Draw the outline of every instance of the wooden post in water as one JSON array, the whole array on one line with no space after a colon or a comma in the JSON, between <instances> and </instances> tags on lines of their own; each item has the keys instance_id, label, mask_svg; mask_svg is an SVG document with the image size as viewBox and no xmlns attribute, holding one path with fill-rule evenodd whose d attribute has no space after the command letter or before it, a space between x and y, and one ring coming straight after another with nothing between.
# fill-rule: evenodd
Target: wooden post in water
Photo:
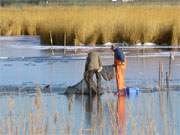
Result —
<instances>
[{"instance_id":1,"label":"wooden post in water","mask_svg":"<svg viewBox=\"0 0 180 135\"><path fill-rule=\"evenodd\" d=\"M75 35L74 44L75 47L77 46L77 39ZM77 53L77 49L75 48L74 52L76 54Z\"/></svg>"},{"instance_id":2,"label":"wooden post in water","mask_svg":"<svg viewBox=\"0 0 180 135\"><path fill-rule=\"evenodd\" d=\"M170 52L169 61L169 80L172 80L172 60L174 60L174 56L173 56L172 52Z\"/></svg>"},{"instance_id":3,"label":"wooden post in water","mask_svg":"<svg viewBox=\"0 0 180 135\"><path fill-rule=\"evenodd\" d=\"M142 50L142 54L144 54L144 42L142 42L142 48L143 46Z\"/></svg>"},{"instance_id":4,"label":"wooden post in water","mask_svg":"<svg viewBox=\"0 0 180 135\"><path fill-rule=\"evenodd\" d=\"M160 90L161 88L161 63L159 61L159 79L158 84Z\"/></svg>"},{"instance_id":5,"label":"wooden post in water","mask_svg":"<svg viewBox=\"0 0 180 135\"><path fill-rule=\"evenodd\" d=\"M163 72L164 74L163 68L163 66L164 68L163 63L161 63L161 90L163 87Z\"/></svg>"},{"instance_id":6,"label":"wooden post in water","mask_svg":"<svg viewBox=\"0 0 180 135\"><path fill-rule=\"evenodd\" d=\"M64 54L66 54L65 45L66 47L66 32L64 32Z\"/></svg>"},{"instance_id":7,"label":"wooden post in water","mask_svg":"<svg viewBox=\"0 0 180 135\"><path fill-rule=\"evenodd\" d=\"M50 38L51 48L51 52L53 56L54 54L53 45L52 32L50 30Z\"/></svg>"},{"instance_id":8,"label":"wooden post in water","mask_svg":"<svg viewBox=\"0 0 180 135\"><path fill-rule=\"evenodd\" d=\"M167 71L166 74L166 88L169 88L169 75Z\"/></svg>"},{"instance_id":9,"label":"wooden post in water","mask_svg":"<svg viewBox=\"0 0 180 135\"><path fill-rule=\"evenodd\" d=\"M162 90L163 80L163 63L161 61L159 64L159 89Z\"/></svg>"}]
</instances>

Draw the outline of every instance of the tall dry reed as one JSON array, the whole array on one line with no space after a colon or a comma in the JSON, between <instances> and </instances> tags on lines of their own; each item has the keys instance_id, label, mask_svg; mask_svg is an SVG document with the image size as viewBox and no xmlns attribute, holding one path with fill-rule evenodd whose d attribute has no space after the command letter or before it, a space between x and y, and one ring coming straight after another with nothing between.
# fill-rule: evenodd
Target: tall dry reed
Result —
<instances>
[{"instance_id":1,"label":"tall dry reed","mask_svg":"<svg viewBox=\"0 0 180 135\"><path fill-rule=\"evenodd\" d=\"M107 6L46 6L14 7L10 7L0 8L0 35L40 35L42 43L50 44L50 32L52 32L52 38L54 44L63 44L65 39L67 44L71 45L88 44L94 45L97 44L101 44L107 42L120 42L125 41L129 43L133 44L140 41L143 42L154 42L158 44L166 43L173 45L178 45L180 42L180 5L173 6L163 5L136 5L112 6L105 5Z\"/></svg>"}]
</instances>

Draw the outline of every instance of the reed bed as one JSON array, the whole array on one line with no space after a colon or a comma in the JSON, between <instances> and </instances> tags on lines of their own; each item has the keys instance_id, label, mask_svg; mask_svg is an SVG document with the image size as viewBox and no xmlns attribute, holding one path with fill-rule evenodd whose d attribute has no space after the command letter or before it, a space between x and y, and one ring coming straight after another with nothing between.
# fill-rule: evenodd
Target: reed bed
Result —
<instances>
[{"instance_id":1,"label":"reed bed","mask_svg":"<svg viewBox=\"0 0 180 135\"><path fill-rule=\"evenodd\" d=\"M50 44L50 33L52 34L52 38L53 44L63 45L65 43L69 45L82 45L80 44L89 45L93 45L102 44L108 42L120 42L124 41L129 43L134 44L138 42L154 42L158 44L165 44L178 45L180 42L180 6L176 5L172 6L168 5L129 5L119 6L107 5L105 6L37 6L15 7L10 7L0 8L0 35L40 35L41 43L46 44Z\"/></svg>"}]
</instances>

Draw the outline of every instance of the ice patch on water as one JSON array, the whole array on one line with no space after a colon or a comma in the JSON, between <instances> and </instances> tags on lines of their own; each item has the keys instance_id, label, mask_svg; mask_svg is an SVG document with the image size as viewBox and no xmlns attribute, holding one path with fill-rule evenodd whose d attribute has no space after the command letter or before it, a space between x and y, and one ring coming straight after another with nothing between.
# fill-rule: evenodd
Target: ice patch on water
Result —
<instances>
[{"instance_id":1,"label":"ice patch on water","mask_svg":"<svg viewBox=\"0 0 180 135\"><path fill-rule=\"evenodd\" d=\"M150 53L138 54L126 56L129 57L169 57L170 56L170 52L158 52L160 53L154 52L155 53ZM176 56L180 56L180 52L173 52L173 58Z\"/></svg>"},{"instance_id":2,"label":"ice patch on water","mask_svg":"<svg viewBox=\"0 0 180 135\"><path fill-rule=\"evenodd\" d=\"M180 66L180 64L175 64L178 66Z\"/></svg>"},{"instance_id":3,"label":"ice patch on water","mask_svg":"<svg viewBox=\"0 0 180 135\"><path fill-rule=\"evenodd\" d=\"M153 46L151 47L158 45L156 44L151 42L147 42L143 44L141 42L134 44L137 46Z\"/></svg>"},{"instance_id":4,"label":"ice patch on water","mask_svg":"<svg viewBox=\"0 0 180 135\"><path fill-rule=\"evenodd\" d=\"M65 56L61 55L57 56L43 56L27 57L24 56L20 57L0 57L0 60L3 61L33 61L37 62L48 61L69 61L82 60L86 60L87 55L83 54L84 55L73 55ZM155 57L153 58L160 57L169 57L169 53L168 52L166 53L155 53L136 55L128 55L125 57L134 58L138 58L136 57L143 58L151 58ZM101 57L104 59L113 59L113 55L102 55ZM178 57L180 56L180 53L176 53L175 56ZM177 64L177 66L180 66L180 64Z\"/></svg>"},{"instance_id":5,"label":"ice patch on water","mask_svg":"<svg viewBox=\"0 0 180 135\"><path fill-rule=\"evenodd\" d=\"M2 60L8 59L8 57L0 57L1 61Z\"/></svg>"},{"instance_id":6,"label":"ice patch on water","mask_svg":"<svg viewBox=\"0 0 180 135\"><path fill-rule=\"evenodd\" d=\"M31 41L38 40L39 41L40 40L39 36L0 36L0 41Z\"/></svg>"},{"instance_id":7,"label":"ice patch on water","mask_svg":"<svg viewBox=\"0 0 180 135\"><path fill-rule=\"evenodd\" d=\"M0 45L9 46L9 45L13 45L20 46L18 45L33 46L40 45L40 38L37 36L0 36Z\"/></svg>"},{"instance_id":8,"label":"ice patch on water","mask_svg":"<svg viewBox=\"0 0 180 135\"><path fill-rule=\"evenodd\" d=\"M102 45L106 46L110 46L114 44L110 42L105 43Z\"/></svg>"}]
</instances>

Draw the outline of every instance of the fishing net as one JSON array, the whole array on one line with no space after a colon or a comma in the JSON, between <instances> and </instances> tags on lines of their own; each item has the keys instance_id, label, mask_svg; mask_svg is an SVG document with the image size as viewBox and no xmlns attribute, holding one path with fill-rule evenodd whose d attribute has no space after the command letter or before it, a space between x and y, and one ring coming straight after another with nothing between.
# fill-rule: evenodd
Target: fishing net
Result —
<instances>
[{"instance_id":1,"label":"fishing net","mask_svg":"<svg viewBox=\"0 0 180 135\"><path fill-rule=\"evenodd\" d=\"M107 66L103 66L103 68L101 72L101 74L104 80L109 81L113 79L114 77L114 70L113 65L105 65Z\"/></svg>"},{"instance_id":2,"label":"fishing net","mask_svg":"<svg viewBox=\"0 0 180 135\"><path fill-rule=\"evenodd\" d=\"M89 91L86 83L84 79L81 80L81 81L76 84L72 86L69 86L65 92L67 94L89 94ZM114 77L114 70L113 65L105 65L100 73L101 73L102 77L105 81L109 81L113 79ZM92 83L94 84L91 86L93 89L97 89L97 87L96 83ZM102 90L103 92L103 87Z\"/></svg>"}]
</instances>

